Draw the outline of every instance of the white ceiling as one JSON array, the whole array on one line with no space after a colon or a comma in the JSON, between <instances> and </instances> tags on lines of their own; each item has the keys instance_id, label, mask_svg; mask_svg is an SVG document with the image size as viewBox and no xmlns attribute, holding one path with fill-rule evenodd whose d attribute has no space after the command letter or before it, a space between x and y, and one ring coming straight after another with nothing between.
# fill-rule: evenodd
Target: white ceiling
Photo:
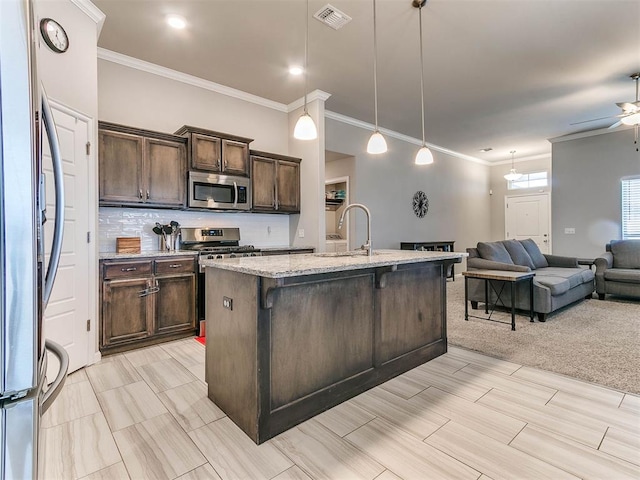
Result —
<instances>
[{"instance_id":1,"label":"white ceiling","mask_svg":"<svg viewBox=\"0 0 640 480\"><path fill-rule=\"evenodd\" d=\"M516 150L516 159L550 154L549 138L608 126L616 120L607 119L574 126L570 123L621 113L615 102L635 101L635 86L629 75L640 70L640 0L429 0L423 9L425 73L426 141L467 155L493 162L509 160L509 150ZM101 47L286 104L300 98L304 94L303 77L290 77L287 66L304 62L305 0L92 0L107 15L99 41ZM309 91L319 89L331 94L325 109L373 124L373 29L372 0L329 0L331 4L354 19L338 32L311 18L309 22ZM420 108L419 16L410 0L377 0L379 126L421 139ZM181 31L165 28L164 15L177 13L187 19L188 27ZM310 16L326 4L325 0L309 0ZM488 153L478 151L486 146L494 149Z\"/></svg>"}]
</instances>

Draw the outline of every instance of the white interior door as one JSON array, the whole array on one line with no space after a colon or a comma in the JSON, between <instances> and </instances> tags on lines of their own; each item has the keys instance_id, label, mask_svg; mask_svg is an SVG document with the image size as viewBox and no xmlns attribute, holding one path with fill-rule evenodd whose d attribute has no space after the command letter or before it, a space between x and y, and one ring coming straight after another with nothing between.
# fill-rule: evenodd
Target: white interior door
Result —
<instances>
[{"instance_id":1,"label":"white interior door","mask_svg":"<svg viewBox=\"0 0 640 480\"><path fill-rule=\"evenodd\" d=\"M546 193L530 195L505 196L505 238L521 240L529 238L533 239L539 247L542 253L551 253L550 223L550 208L549 195Z\"/></svg>"},{"instance_id":2,"label":"white interior door","mask_svg":"<svg viewBox=\"0 0 640 480\"><path fill-rule=\"evenodd\" d=\"M86 152L86 145L90 137L89 122L59 109L52 105L52 111L57 130L63 163L64 188L65 192L65 216L63 240L60 262L48 306L45 311L44 326L44 337L55 341L67 350L69 357L69 373L88 364L88 350L89 334L87 330L87 320L91 318L89 310L89 289L91 284L88 280L89 264L89 251L87 239L89 229L89 201L88 156ZM47 208L47 221L44 228L46 259L48 263L52 240L55 211L54 184L51 157L46 136L43 142L43 170L46 176ZM56 371L57 363L50 354L48 379L54 378L49 374Z\"/></svg>"}]
</instances>

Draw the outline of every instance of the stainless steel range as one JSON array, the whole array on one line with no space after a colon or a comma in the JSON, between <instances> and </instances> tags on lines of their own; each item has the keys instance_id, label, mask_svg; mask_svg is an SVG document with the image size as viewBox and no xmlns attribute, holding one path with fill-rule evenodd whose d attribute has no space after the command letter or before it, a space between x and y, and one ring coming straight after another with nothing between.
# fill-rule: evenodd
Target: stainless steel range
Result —
<instances>
[{"instance_id":1,"label":"stainless steel range","mask_svg":"<svg viewBox=\"0 0 640 480\"><path fill-rule=\"evenodd\" d=\"M205 281L204 268L201 261L204 259L217 259L256 256L261 256L261 251L251 245L239 245L240 239L240 235L239 228L227 228L209 227L187 228L182 227L181 232L180 250L199 251L199 272L197 294L198 292L198 316L199 320L204 320L205 314Z\"/></svg>"}]
</instances>

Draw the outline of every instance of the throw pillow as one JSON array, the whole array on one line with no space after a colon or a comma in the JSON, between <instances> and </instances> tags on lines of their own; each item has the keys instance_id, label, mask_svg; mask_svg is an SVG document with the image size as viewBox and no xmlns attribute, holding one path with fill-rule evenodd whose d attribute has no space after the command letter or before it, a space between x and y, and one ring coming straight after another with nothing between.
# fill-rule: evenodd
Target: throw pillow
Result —
<instances>
[{"instance_id":1,"label":"throw pillow","mask_svg":"<svg viewBox=\"0 0 640 480\"><path fill-rule=\"evenodd\" d=\"M523 246L531 258L536 269L541 268L548 267L548 263L546 259L535 242L531 238L524 240L520 241Z\"/></svg>"},{"instance_id":2,"label":"throw pillow","mask_svg":"<svg viewBox=\"0 0 640 480\"><path fill-rule=\"evenodd\" d=\"M511 257L514 264L519 265L526 266L532 269L536 269L534 263L531 257L526 250L520 241L516 240L506 240L502 242Z\"/></svg>"},{"instance_id":3,"label":"throw pillow","mask_svg":"<svg viewBox=\"0 0 640 480\"><path fill-rule=\"evenodd\" d=\"M513 264L511 257L505 247L501 242L479 242L477 245L477 249L481 257L481 258L498 262L510 264Z\"/></svg>"}]
</instances>

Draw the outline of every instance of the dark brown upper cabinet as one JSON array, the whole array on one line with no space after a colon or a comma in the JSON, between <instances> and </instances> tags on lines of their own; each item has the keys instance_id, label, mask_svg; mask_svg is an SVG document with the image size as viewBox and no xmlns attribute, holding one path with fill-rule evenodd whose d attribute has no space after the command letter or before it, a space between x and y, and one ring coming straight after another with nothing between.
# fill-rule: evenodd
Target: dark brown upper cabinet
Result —
<instances>
[{"instance_id":1,"label":"dark brown upper cabinet","mask_svg":"<svg viewBox=\"0 0 640 480\"><path fill-rule=\"evenodd\" d=\"M249 176L249 144L254 140L246 138L190 126L184 126L174 133L188 139L189 169L230 175Z\"/></svg>"},{"instance_id":2,"label":"dark brown upper cabinet","mask_svg":"<svg viewBox=\"0 0 640 480\"><path fill-rule=\"evenodd\" d=\"M186 198L186 141L183 137L99 121L99 197L100 205L117 205L176 208L184 207Z\"/></svg>"},{"instance_id":3,"label":"dark brown upper cabinet","mask_svg":"<svg viewBox=\"0 0 640 480\"><path fill-rule=\"evenodd\" d=\"M281 213L300 213L300 165L301 159L282 155L252 150L250 154L252 171L251 175L253 211Z\"/></svg>"}]
</instances>

